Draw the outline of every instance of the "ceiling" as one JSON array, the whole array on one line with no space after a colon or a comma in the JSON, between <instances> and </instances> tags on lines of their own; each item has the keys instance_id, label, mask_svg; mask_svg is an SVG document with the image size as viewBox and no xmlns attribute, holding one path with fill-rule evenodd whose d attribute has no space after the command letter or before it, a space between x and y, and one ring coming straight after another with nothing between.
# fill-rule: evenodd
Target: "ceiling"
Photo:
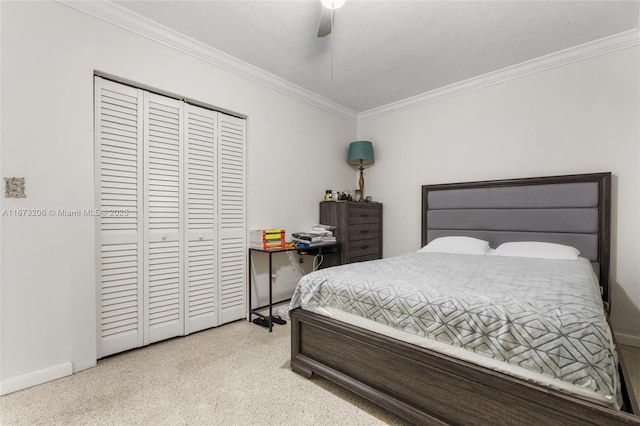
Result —
<instances>
[{"instance_id":1,"label":"ceiling","mask_svg":"<svg viewBox=\"0 0 640 426\"><path fill-rule=\"evenodd\" d=\"M640 1L368 1L348 0L342 8L336 10L332 36L318 39L316 35L321 6L320 1L116 1L117 5L234 57L358 113L439 89L456 83L624 32L639 30Z\"/></svg>"}]
</instances>

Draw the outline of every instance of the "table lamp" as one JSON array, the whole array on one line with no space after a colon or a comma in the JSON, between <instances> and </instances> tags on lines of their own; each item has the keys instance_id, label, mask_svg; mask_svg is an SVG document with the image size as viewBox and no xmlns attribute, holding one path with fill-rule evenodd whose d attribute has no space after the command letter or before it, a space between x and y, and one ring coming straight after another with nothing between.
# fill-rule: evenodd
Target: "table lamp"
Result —
<instances>
[{"instance_id":1,"label":"table lamp","mask_svg":"<svg viewBox=\"0 0 640 426\"><path fill-rule=\"evenodd\" d=\"M368 141L355 141L349 144L348 159L348 163L352 165L359 165L360 175L359 183L360 189L360 197L358 201L364 201L364 179L363 175L364 165L366 165L374 163L374 155L372 142Z\"/></svg>"}]
</instances>

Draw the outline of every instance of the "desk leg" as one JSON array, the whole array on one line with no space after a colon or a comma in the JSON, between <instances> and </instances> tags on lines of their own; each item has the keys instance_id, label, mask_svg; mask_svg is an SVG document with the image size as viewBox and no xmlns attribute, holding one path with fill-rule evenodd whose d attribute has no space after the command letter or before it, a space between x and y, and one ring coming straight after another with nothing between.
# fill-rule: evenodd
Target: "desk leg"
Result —
<instances>
[{"instance_id":1,"label":"desk leg","mask_svg":"<svg viewBox=\"0 0 640 426\"><path fill-rule=\"evenodd\" d=\"M268 320L269 326L269 332L272 332L273 323L272 322L272 287L273 283L272 264L272 254L274 253L269 252L269 316Z\"/></svg>"},{"instance_id":2,"label":"desk leg","mask_svg":"<svg viewBox=\"0 0 640 426\"><path fill-rule=\"evenodd\" d=\"M251 271L252 253L251 249L249 249L248 258L248 303L247 303L249 308L248 311L248 321L252 323L252 317L251 310L252 312L251 295L251 288L252 284L251 279Z\"/></svg>"}]
</instances>

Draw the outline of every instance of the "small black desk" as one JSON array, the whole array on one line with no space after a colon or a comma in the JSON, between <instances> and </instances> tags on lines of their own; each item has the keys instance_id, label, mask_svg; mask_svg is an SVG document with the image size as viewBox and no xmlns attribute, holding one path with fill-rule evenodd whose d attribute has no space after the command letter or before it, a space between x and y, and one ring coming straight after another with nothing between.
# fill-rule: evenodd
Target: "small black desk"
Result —
<instances>
[{"instance_id":1,"label":"small black desk","mask_svg":"<svg viewBox=\"0 0 640 426\"><path fill-rule=\"evenodd\" d=\"M272 323L273 307L272 290L273 286L272 255L276 253L295 251L302 255L321 255L325 256L330 255L336 255L340 256L340 244L332 242L306 247L276 248L261 249L249 247L248 278L248 297L249 311L248 320L252 322L252 315L267 319L269 326L269 332L272 332L273 322ZM269 304L255 308L251 308L251 272L252 256L254 252L259 252L268 254L269 270ZM269 307L269 313L268 318L256 311ZM274 303L281 303L291 299L283 299Z\"/></svg>"}]
</instances>

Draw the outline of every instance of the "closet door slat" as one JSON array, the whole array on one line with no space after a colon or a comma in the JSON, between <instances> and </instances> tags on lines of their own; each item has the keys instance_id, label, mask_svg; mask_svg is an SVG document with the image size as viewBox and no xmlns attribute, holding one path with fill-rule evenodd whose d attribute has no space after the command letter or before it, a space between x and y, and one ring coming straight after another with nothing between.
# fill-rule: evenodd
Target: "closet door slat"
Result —
<instances>
[{"instance_id":1,"label":"closet door slat","mask_svg":"<svg viewBox=\"0 0 640 426\"><path fill-rule=\"evenodd\" d=\"M217 292L217 274L216 261L217 253L216 202L217 112L191 105L185 105L185 152L186 238L187 243L185 280L186 308L185 332L190 333L218 325Z\"/></svg>"},{"instance_id":2,"label":"closet door slat","mask_svg":"<svg viewBox=\"0 0 640 426\"><path fill-rule=\"evenodd\" d=\"M247 253L246 240L246 172L245 168L246 146L245 142L246 126L246 120L219 113L218 142L218 166L217 179L219 191L218 198L218 260L219 282L218 291L220 324L245 317L246 270Z\"/></svg>"},{"instance_id":3,"label":"closet door slat","mask_svg":"<svg viewBox=\"0 0 640 426\"><path fill-rule=\"evenodd\" d=\"M144 91L144 125L143 130L145 166L144 193L144 225L145 237L144 252L145 274L144 278L145 322L144 342L147 344L184 334L183 225L182 155L184 118L183 113L184 103L180 101Z\"/></svg>"},{"instance_id":4,"label":"closet door slat","mask_svg":"<svg viewBox=\"0 0 640 426\"><path fill-rule=\"evenodd\" d=\"M140 90L99 78L95 78L96 110L95 114L96 178L97 209L119 211L127 214L102 215L96 218L96 239L98 243L96 264L98 289L97 354L99 358L115 353L141 346L143 342L143 290L142 286L143 266L142 260L143 240L141 221L142 201L139 191L142 187L143 163L142 140L142 94Z\"/></svg>"}]
</instances>

